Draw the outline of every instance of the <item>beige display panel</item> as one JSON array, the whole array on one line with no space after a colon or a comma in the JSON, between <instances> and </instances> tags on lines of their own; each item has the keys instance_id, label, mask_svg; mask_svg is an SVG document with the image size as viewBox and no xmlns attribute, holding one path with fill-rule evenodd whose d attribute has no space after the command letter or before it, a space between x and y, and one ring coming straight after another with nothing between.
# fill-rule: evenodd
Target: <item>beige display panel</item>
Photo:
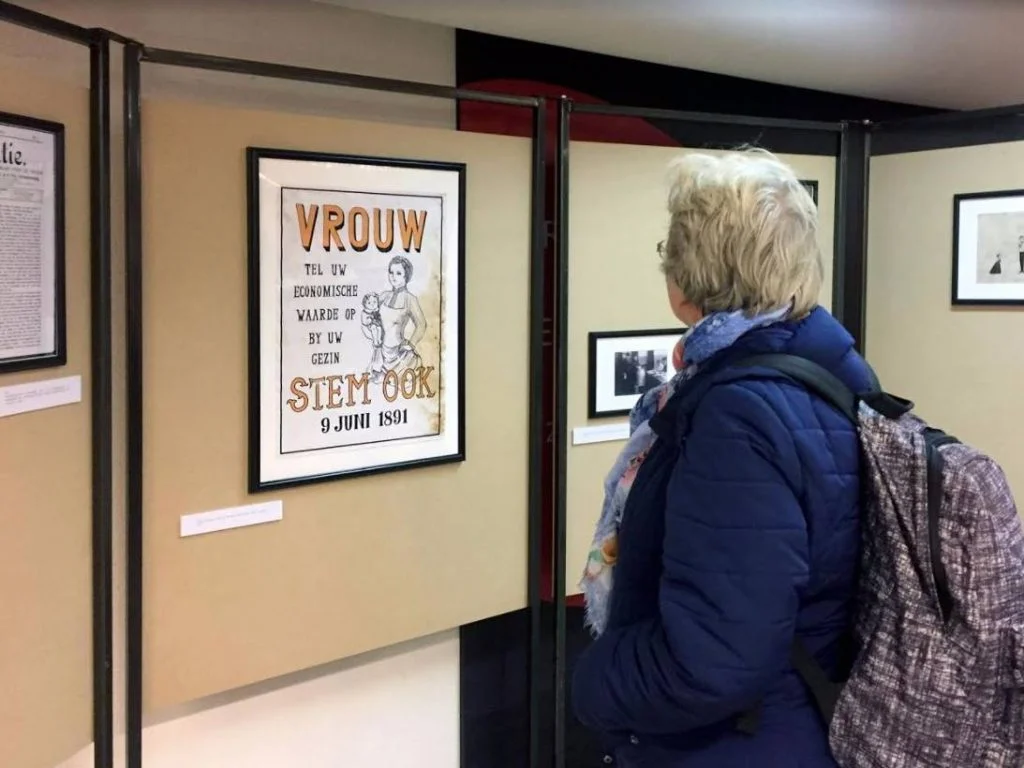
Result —
<instances>
[{"instance_id":1,"label":"beige display panel","mask_svg":"<svg viewBox=\"0 0 1024 768\"><path fill-rule=\"evenodd\" d=\"M232 109L181 102L143 102L145 388L144 693L147 712L524 607L527 581L528 371L531 144L525 139ZM251 146L467 162L465 295L466 461L460 464L351 479L252 496L247 494L247 272L245 148ZM283 522L179 539L180 515L275 499L284 500Z\"/></svg>"},{"instance_id":2,"label":"beige display panel","mask_svg":"<svg viewBox=\"0 0 1024 768\"><path fill-rule=\"evenodd\" d=\"M0 81L0 110L65 124L67 366L0 376L0 387L80 374L82 378L82 403L0 418L0 677L5 689L0 701L0 766L22 768L52 768L88 744L92 739L91 424L89 389L90 349L89 125L88 90L10 70Z\"/></svg>"},{"instance_id":3,"label":"beige display panel","mask_svg":"<svg viewBox=\"0 0 1024 768\"><path fill-rule=\"evenodd\" d=\"M1024 378L1024 314L1017 308L956 307L951 306L953 203L954 194L1024 188L1024 142L991 145L876 157L871 160L869 226L866 353L887 390L911 398L923 417L990 454L1002 464L1019 499L1024 492L1024 402L1014 386Z\"/></svg>"},{"instance_id":4,"label":"beige display panel","mask_svg":"<svg viewBox=\"0 0 1024 768\"><path fill-rule=\"evenodd\" d=\"M592 331L607 331L669 328L679 324L669 310L656 247L667 231L667 167L671 160L690 150L607 143L573 142L570 148L569 202L569 291L568 387L567 410L570 442L567 461L567 515L566 594L576 595L602 502L604 477L622 447L622 441L572 446L572 428L611 422L615 419L587 420L588 334ZM821 303L830 306L835 196L835 157L781 156L803 180L817 180L825 274Z\"/></svg>"}]
</instances>

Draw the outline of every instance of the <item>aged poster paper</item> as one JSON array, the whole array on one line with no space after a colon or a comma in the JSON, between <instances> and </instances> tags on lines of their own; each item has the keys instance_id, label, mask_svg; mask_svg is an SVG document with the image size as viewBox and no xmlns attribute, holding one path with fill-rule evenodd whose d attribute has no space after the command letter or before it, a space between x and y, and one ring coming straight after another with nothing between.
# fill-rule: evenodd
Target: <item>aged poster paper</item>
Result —
<instances>
[{"instance_id":1,"label":"aged poster paper","mask_svg":"<svg viewBox=\"0 0 1024 768\"><path fill-rule=\"evenodd\" d=\"M316 477L372 471L460 458L459 285L461 278L461 169L350 160L327 162L263 158L259 159L259 213L260 356L262 372L273 371L273 382L261 376L261 482L277 483ZM268 424L267 411L276 416L276 424Z\"/></svg>"}]
</instances>

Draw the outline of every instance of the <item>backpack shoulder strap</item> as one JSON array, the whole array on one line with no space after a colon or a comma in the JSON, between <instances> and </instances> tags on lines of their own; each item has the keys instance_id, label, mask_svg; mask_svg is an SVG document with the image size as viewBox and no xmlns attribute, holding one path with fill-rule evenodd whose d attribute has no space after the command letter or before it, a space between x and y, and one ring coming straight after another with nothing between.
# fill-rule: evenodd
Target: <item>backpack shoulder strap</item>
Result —
<instances>
[{"instance_id":1,"label":"backpack shoulder strap","mask_svg":"<svg viewBox=\"0 0 1024 768\"><path fill-rule=\"evenodd\" d=\"M859 403L863 402L885 418L897 420L914 409L914 403L890 394L881 389L874 371L869 368L869 390L857 394L826 368L804 357L783 353L764 353L741 358L730 362L701 380L679 397L670 400L670 404L652 419L652 426L659 435L686 433L690 417L705 394L715 386L759 377L782 378L800 384L835 407L856 425Z\"/></svg>"},{"instance_id":2,"label":"backpack shoulder strap","mask_svg":"<svg viewBox=\"0 0 1024 768\"><path fill-rule=\"evenodd\" d=\"M852 421L857 421L858 396L837 377L821 366L805 358L784 354L765 354L745 358L737 364L737 368L766 368L777 372L802 384L811 391L837 408Z\"/></svg>"},{"instance_id":3,"label":"backpack shoulder strap","mask_svg":"<svg viewBox=\"0 0 1024 768\"><path fill-rule=\"evenodd\" d=\"M734 380L746 378L757 369L769 371L803 385L808 390L835 407L856 425L859 405L862 401L887 418L897 419L912 410L913 404L908 401L889 395L882 390L873 371L871 371L871 388L867 393L857 394L836 376L819 364L802 357L782 353L753 355L730 365L735 372L729 379ZM790 662L812 695L818 710L826 724L831 722L844 683L832 681L817 660L798 637L794 637L790 652ZM756 709L740 718L737 724L739 730L749 733L756 723Z\"/></svg>"},{"instance_id":4,"label":"backpack shoulder strap","mask_svg":"<svg viewBox=\"0 0 1024 768\"><path fill-rule=\"evenodd\" d=\"M831 680L826 672L800 639L795 637L790 650L790 662L811 694L819 713L826 724L831 724L837 705L845 683Z\"/></svg>"},{"instance_id":5,"label":"backpack shoulder strap","mask_svg":"<svg viewBox=\"0 0 1024 768\"><path fill-rule=\"evenodd\" d=\"M878 413L889 419L898 419L912 410L914 406L911 402L884 392L879 385L876 375L871 371L871 390L860 394L855 393L835 375L820 365L806 358L782 353L771 353L751 356L736 362L733 367L739 368L772 370L803 385L811 391L834 406L856 424L859 402L863 401Z\"/></svg>"}]
</instances>

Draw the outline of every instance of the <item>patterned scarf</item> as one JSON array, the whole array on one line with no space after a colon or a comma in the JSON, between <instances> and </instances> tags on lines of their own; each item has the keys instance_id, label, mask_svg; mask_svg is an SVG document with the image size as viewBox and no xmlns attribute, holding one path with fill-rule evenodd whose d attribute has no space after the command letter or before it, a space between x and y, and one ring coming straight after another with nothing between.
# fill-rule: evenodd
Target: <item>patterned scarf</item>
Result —
<instances>
[{"instance_id":1,"label":"patterned scarf","mask_svg":"<svg viewBox=\"0 0 1024 768\"><path fill-rule=\"evenodd\" d=\"M717 313L708 315L686 332L677 346L674 361L678 370L673 378L642 396L630 413L630 436L604 482L605 497L580 587L585 597L587 624L595 636L600 635L606 627L613 584L613 571L618 557L618 532L629 493L640 468L657 438L649 426L650 419L661 410L681 384L692 378L704 362L728 347L750 330L778 322L789 314L789 307L754 317L746 316L742 311Z\"/></svg>"}]
</instances>

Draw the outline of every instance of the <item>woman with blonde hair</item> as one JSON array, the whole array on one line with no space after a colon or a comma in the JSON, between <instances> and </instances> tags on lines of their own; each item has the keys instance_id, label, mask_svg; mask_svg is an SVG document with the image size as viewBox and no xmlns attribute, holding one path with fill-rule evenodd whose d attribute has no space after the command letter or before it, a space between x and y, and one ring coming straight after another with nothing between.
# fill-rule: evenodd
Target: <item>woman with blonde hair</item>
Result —
<instances>
[{"instance_id":1,"label":"woman with blonde hair","mask_svg":"<svg viewBox=\"0 0 1024 768\"><path fill-rule=\"evenodd\" d=\"M675 357L678 374L641 398L631 416L631 436L605 482L605 499L583 581L588 623L596 638L575 665L571 694L577 718L606 737L610 751L604 762L634 768L834 768L825 724L790 659L796 640L833 676L842 673L841 649L851 624L860 546L859 505L859 448L853 425L832 406L785 377L737 371L740 360L768 352L805 357L829 370L857 393L871 389L872 376L847 331L817 303L823 280L816 206L792 170L767 151L749 150L715 156L691 154L672 164L668 234L659 250L670 309L687 330Z\"/></svg>"}]
</instances>

